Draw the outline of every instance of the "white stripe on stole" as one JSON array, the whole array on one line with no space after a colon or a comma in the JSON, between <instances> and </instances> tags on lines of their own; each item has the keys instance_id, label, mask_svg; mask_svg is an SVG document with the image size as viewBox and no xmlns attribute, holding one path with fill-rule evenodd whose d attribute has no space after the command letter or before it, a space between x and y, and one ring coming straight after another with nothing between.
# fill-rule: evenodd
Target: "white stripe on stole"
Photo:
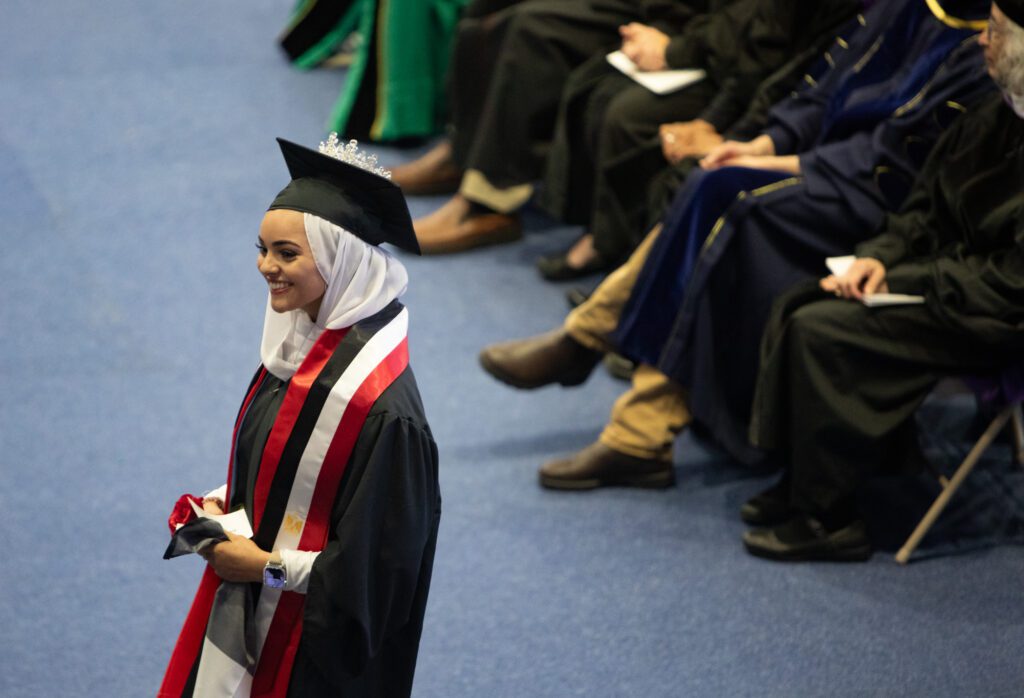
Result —
<instances>
[{"instance_id":1,"label":"white stripe on stole","mask_svg":"<svg viewBox=\"0 0 1024 698\"><path fill-rule=\"evenodd\" d=\"M235 662L207 638L204 638L201 659L192 695L197 698L208 696L217 697L243 698L250 695L253 678L245 667Z\"/></svg>"},{"instance_id":2,"label":"white stripe on stole","mask_svg":"<svg viewBox=\"0 0 1024 698\"><path fill-rule=\"evenodd\" d=\"M408 324L408 311L404 308L388 324L376 332L354 358L333 387L324 404L300 460L281 524L274 543L274 549L296 549L300 540L324 459L351 398L366 379L400 344L407 334ZM210 643L205 642L194 696L226 696L247 695L252 679L247 672L218 651L216 666L210 665L210 674L217 672L221 677L207 684L207 650L211 649ZM261 654L280 596L280 591L262 588L256 610L257 658ZM225 674L240 682L233 693L221 680ZM235 668L242 669L239 677Z\"/></svg>"}]
</instances>

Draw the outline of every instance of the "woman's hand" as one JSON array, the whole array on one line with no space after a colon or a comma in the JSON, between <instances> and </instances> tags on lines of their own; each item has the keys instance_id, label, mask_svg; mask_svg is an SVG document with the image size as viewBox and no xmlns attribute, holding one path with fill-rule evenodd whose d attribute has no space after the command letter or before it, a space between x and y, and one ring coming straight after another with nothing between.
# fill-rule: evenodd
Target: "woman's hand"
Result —
<instances>
[{"instance_id":1,"label":"woman's hand","mask_svg":"<svg viewBox=\"0 0 1024 698\"><path fill-rule=\"evenodd\" d=\"M888 287L885 280L886 272L885 267L879 260L865 257L856 259L842 276L831 275L822 279L819 286L824 290L842 298L860 300L865 296L875 293L888 293Z\"/></svg>"},{"instance_id":2,"label":"woman's hand","mask_svg":"<svg viewBox=\"0 0 1024 698\"><path fill-rule=\"evenodd\" d=\"M228 532L228 541L217 543L204 549L200 554L211 566L219 577L228 582L261 582L263 578L263 569L272 554L259 548L251 539Z\"/></svg>"},{"instance_id":3,"label":"woman's hand","mask_svg":"<svg viewBox=\"0 0 1024 698\"><path fill-rule=\"evenodd\" d=\"M723 139L713 125L701 119L696 119L691 121L670 123L660 125L659 132L663 153L668 162L674 164L686 157L694 157L703 156L722 143Z\"/></svg>"},{"instance_id":4,"label":"woman's hand","mask_svg":"<svg viewBox=\"0 0 1024 698\"><path fill-rule=\"evenodd\" d=\"M635 22L619 27L619 33L623 40L621 49L625 55L633 61L641 71L653 71L664 70L668 68L666 61L666 50L670 39L667 35L655 28Z\"/></svg>"},{"instance_id":5,"label":"woman's hand","mask_svg":"<svg viewBox=\"0 0 1024 698\"><path fill-rule=\"evenodd\" d=\"M224 509L224 504L223 500L216 498L203 498L202 505L203 509L206 513L214 515L222 515L226 513Z\"/></svg>"},{"instance_id":6,"label":"woman's hand","mask_svg":"<svg viewBox=\"0 0 1024 698\"><path fill-rule=\"evenodd\" d=\"M706 170L716 169L727 166L745 166L743 165L735 165L734 160L743 157L775 156L775 150L774 143L768 135L762 135L749 142L726 141L711 150L700 162L700 166Z\"/></svg>"}]
</instances>

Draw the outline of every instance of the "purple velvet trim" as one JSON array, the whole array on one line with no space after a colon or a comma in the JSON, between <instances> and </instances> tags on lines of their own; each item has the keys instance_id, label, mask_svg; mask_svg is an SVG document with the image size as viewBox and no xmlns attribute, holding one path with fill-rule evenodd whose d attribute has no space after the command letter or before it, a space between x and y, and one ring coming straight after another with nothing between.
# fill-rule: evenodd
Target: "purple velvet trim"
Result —
<instances>
[{"instance_id":1,"label":"purple velvet trim","mask_svg":"<svg viewBox=\"0 0 1024 698\"><path fill-rule=\"evenodd\" d=\"M968 377L964 379L968 386L977 394L979 399L983 402L1003 405L1024 400L1024 363L1009 366L998 375Z\"/></svg>"}]
</instances>

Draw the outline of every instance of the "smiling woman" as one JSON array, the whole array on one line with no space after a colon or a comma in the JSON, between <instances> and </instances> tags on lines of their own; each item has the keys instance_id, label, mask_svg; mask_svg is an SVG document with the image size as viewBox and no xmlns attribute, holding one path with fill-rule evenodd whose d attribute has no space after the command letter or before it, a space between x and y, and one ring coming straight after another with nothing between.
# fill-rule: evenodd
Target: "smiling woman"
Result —
<instances>
[{"instance_id":1,"label":"smiling woman","mask_svg":"<svg viewBox=\"0 0 1024 698\"><path fill-rule=\"evenodd\" d=\"M301 213L285 209L268 211L263 220L257 245L259 250L258 269L268 282L270 289L270 304L274 311L280 313L301 308L315 322L326 287L326 283L318 270L307 239Z\"/></svg>"},{"instance_id":2,"label":"smiling woman","mask_svg":"<svg viewBox=\"0 0 1024 698\"><path fill-rule=\"evenodd\" d=\"M436 449L409 363L406 336L409 315L398 299L407 287L405 267L377 244L386 241L418 253L402 193L350 145L339 148L333 137L318 153L281 140L281 145L293 179L273 202L260 227L258 269L270 286L259 368L240 408L225 487L204 499L204 508L215 514L244 510L254 532L251 539L232 534L200 550L209 564L167 670L159 696L404 696L411 688L431 573L440 511Z\"/></svg>"}]
</instances>

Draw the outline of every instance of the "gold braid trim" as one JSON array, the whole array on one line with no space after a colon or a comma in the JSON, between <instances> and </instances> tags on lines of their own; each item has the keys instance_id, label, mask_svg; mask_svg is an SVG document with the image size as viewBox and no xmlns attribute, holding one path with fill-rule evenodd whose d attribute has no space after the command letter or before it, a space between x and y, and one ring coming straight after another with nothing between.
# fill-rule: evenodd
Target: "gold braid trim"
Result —
<instances>
[{"instance_id":1,"label":"gold braid trim","mask_svg":"<svg viewBox=\"0 0 1024 698\"><path fill-rule=\"evenodd\" d=\"M750 196L756 197L766 195L778 190L800 183L803 179L802 176L793 176L749 191L740 191L735 198L733 204L743 200ZM717 219L709 234L701 248L702 255L715 241L725 224L729 215L728 208L725 213Z\"/></svg>"},{"instance_id":2,"label":"gold braid trim","mask_svg":"<svg viewBox=\"0 0 1024 698\"><path fill-rule=\"evenodd\" d=\"M955 29L967 29L975 31L984 31L987 27L987 20L969 20L958 18L948 14L941 6L939 0L926 0L927 5L936 18L948 26Z\"/></svg>"}]
</instances>

